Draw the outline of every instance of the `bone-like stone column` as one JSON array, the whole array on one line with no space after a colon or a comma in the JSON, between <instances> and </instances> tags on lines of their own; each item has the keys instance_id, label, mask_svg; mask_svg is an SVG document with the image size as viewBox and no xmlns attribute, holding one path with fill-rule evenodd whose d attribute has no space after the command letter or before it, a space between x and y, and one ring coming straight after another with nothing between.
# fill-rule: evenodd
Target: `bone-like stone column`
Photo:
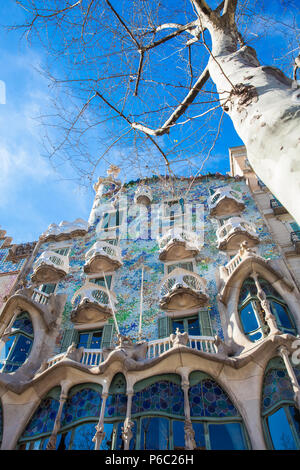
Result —
<instances>
[{"instance_id":1,"label":"bone-like stone column","mask_svg":"<svg viewBox=\"0 0 300 470\"><path fill-rule=\"evenodd\" d=\"M93 450L99 450L102 442L105 436L104 427L104 414L106 405L106 401L108 396L108 392L103 392L102 395L102 400L101 409L100 413L99 420L95 428L96 428L96 433L92 440L95 444L95 449Z\"/></svg>"},{"instance_id":2,"label":"bone-like stone column","mask_svg":"<svg viewBox=\"0 0 300 470\"><path fill-rule=\"evenodd\" d=\"M131 419L131 411L132 405L133 391L131 390L132 391L127 391L127 405L126 416L123 427L122 428L122 437L124 444L124 450L129 450L129 448L130 442L133 436L132 428L134 427L134 423Z\"/></svg>"},{"instance_id":3,"label":"bone-like stone column","mask_svg":"<svg viewBox=\"0 0 300 470\"><path fill-rule=\"evenodd\" d=\"M257 291L257 296L263 309L265 313L265 319L269 328L270 328L270 334L280 334L280 332L277 326L276 319L274 315L273 315L271 311L269 301L268 303L267 297L260 284L258 280L258 276L256 272L253 272L251 276L254 280L256 285Z\"/></svg>"},{"instance_id":4,"label":"bone-like stone column","mask_svg":"<svg viewBox=\"0 0 300 470\"><path fill-rule=\"evenodd\" d=\"M297 407L300 411L300 387L296 376L290 361L289 358L289 354L288 350L285 346L281 346L278 351L283 360L291 382L294 393L294 397L296 404Z\"/></svg>"},{"instance_id":5,"label":"bone-like stone column","mask_svg":"<svg viewBox=\"0 0 300 470\"><path fill-rule=\"evenodd\" d=\"M194 437L195 437L195 433L193 428L191 419L190 414L190 406L188 393L190 385L189 382L187 375L183 375L182 378L181 387L183 391L184 395L184 405L185 421L184 425L185 437L185 445L186 449L191 450L195 449L196 447L196 443Z\"/></svg>"},{"instance_id":6,"label":"bone-like stone column","mask_svg":"<svg viewBox=\"0 0 300 470\"><path fill-rule=\"evenodd\" d=\"M68 396L69 382L66 382L61 384L61 392L59 402L59 407L55 420L52 432L46 447L46 450L55 450L56 448L57 435L60 429L61 423L61 418L63 407L65 403Z\"/></svg>"}]
</instances>

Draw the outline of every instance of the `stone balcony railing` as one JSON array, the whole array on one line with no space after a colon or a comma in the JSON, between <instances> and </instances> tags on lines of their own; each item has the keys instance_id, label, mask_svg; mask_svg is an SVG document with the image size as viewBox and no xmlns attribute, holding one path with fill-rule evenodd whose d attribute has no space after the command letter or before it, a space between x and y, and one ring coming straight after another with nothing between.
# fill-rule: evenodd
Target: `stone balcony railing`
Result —
<instances>
[{"instance_id":1,"label":"stone balcony railing","mask_svg":"<svg viewBox=\"0 0 300 470\"><path fill-rule=\"evenodd\" d=\"M207 300L205 280L198 275L194 273L180 268L176 268L167 276L163 279L160 290L160 307L164 310L183 310L203 306Z\"/></svg>"},{"instance_id":2,"label":"stone balcony railing","mask_svg":"<svg viewBox=\"0 0 300 470\"><path fill-rule=\"evenodd\" d=\"M216 344L216 339L213 337L207 336L189 336L185 345L192 349L212 354L217 354L218 350L218 346ZM174 346L171 337L148 341L146 345L146 350L145 359L152 359L160 356ZM105 354L102 349L83 349L80 359L81 364L89 366L99 366L106 358L110 351ZM48 368L68 357L68 353L64 352L51 357L47 362L46 368Z\"/></svg>"},{"instance_id":3,"label":"stone balcony railing","mask_svg":"<svg viewBox=\"0 0 300 470\"><path fill-rule=\"evenodd\" d=\"M113 271L119 268L123 264L121 260L122 257L120 248L107 242L103 241L97 241L88 251L85 256L85 260L84 271L87 273L92 273Z\"/></svg>"},{"instance_id":4,"label":"stone balcony railing","mask_svg":"<svg viewBox=\"0 0 300 470\"><path fill-rule=\"evenodd\" d=\"M220 280L221 278L225 284L230 277L234 274L241 264L247 260L255 258L264 262L267 261L259 255L252 249L249 248L247 242L243 242L237 254L232 258L230 260L225 266L220 266Z\"/></svg>"},{"instance_id":5,"label":"stone balcony railing","mask_svg":"<svg viewBox=\"0 0 300 470\"><path fill-rule=\"evenodd\" d=\"M213 195L209 198L208 202L210 214L212 216L218 216L232 214L244 210L245 206L239 193L233 190L229 187L222 187L217 189Z\"/></svg>"},{"instance_id":6,"label":"stone balcony railing","mask_svg":"<svg viewBox=\"0 0 300 470\"><path fill-rule=\"evenodd\" d=\"M59 225L52 223L48 228L43 234L43 238L44 242L53 241L66 240L76 236L82 236L86 234L88 230L88 223L82 219L78 218L73 222L62 221Z\"/></svg>"},{"instance_id":7,"label":"stone balcony railing","mask_svg":"<svg viewBox=\"0 0 300 470\"><path fill-rule=\"evenodd\" d=\"M160 248L159 255L159 259L163 261L176 260L188 258L196 256L199 252L202 245L200 238L196 233L178 228L172 228L166 232L163 236L157 239Z\"/></svg>"},{"instance_id":8,"label":"stone balcony railing","mask_svg":"<svg viewBox=\"0 0 300 470\"><path fill-rule=\"evenodd\" d=\"M48 294L37 289L34 289L32 296L32 300L40 304L45 305L48 303L49 299L49 294Z\"/></svg>"},{"instance_id":9,"label":"stone balcony railing","mask_svg":"<svg viewBox=\"0 0 300 470\"><path fill-rule=\"evenodd\" d=\"M150 187L144 185L140 185L135 192L134 198L134 202L137 204L141 204L148 205L152 202L153 198L151 189L150 188Z\"/></svg>"},{"instance_id":10,"label":"stone balcony railing","mask_svg":"<svg viewBox=\"0 0 300 470\"><path fill-rule=\"evenodd\" d=\"M105 321L112 316L115 303L117 303L115 295L113 292L108 292L106 288L92 283L86 282L86 284L77 291L73 297L72 301L73 309L71 315L71 320L75 323L85 323Z\"/></svg>"},{"instance_id":11,"label":"stone balcony railing","mask_svg":"<svg viewBox=\"0 0 300 470\"><path fill-rule=\"evenodd\" d=\"M41 255L35 262L33 265L32 281L39 284L44 283L48 283L57 282L69 273L69 256L64 256L53 251L44 251Z\"/></svg>"},{"instance_id":12,"label":"stone balcony railing","mask_svg":"<svg viewBox=\"0 0 300 470\"><path fill-rule=\"evenodd\" d=\"M216 233L217 237L217 245L220 250L238 249L240 245L243 241L247 241L249 246L253 246L259 243L259 239L256 233L255 226L247 221L240 217L231 217L225 221L223 225L217 229Z\"/></svg>"}]
</instances>

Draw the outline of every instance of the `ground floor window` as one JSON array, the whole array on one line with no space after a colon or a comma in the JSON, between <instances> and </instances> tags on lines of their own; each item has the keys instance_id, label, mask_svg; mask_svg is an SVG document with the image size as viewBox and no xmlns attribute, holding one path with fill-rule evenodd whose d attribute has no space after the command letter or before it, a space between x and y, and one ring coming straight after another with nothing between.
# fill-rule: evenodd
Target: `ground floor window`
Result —
<instances>
[{"instance_id":1,"label":"ground floor window","mask_svg":"<svg viewBox=\"0 0 300 470\"><path fill-rule=\"evenodd\" d=\"M300 449L300 412L292 405L286 405L281 407L266 417L267 430L270 438L270 443L273 449L278 450L293 450Z\"/></svg>"}]
</instances>

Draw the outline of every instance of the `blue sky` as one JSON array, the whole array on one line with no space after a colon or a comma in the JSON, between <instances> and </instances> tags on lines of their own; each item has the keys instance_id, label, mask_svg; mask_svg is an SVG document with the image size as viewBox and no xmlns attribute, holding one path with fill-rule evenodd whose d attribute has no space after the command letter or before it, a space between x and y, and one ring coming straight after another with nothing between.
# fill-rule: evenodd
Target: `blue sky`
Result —
<instances>
[{"instance_id":1,"label":"blue sky","mask_svg":"<svg viewBox=\"0 0 300 470\"><path fill-rule=\"evenodd\" d=\"M53 166L47 155L41 141L46 132L37 117L51 109L53 95L46 77L38 71L47 59L47 51L36 42L28 44L18 31L6 32L2 27L0 33L0 48L1 66L0 79L6 84L6 103L0 105L0 155L1 161L0 184L0 220L1 228L6 230L8 235L13 237L13 242L17 243L36 240L51 222L58 223L63 220L71 221L80 216L87 221L92 204L94 194L91 184L87 187L80 186L74 179L74 169L67 163L59 163L59 155ZM228 147L242 144L229 119L224 118L221 134L209 160L204 168L204 172L217 171L224 173L229 170ZM282 65L278 61L279 51L289 51L279 30L274 30L272 37L264 38L257 44L260 60L273 65ZM8 24L22 22L23 14L12 0L2 0L0 7L1 18L5 18ZM93 181L105 173L108 164L117 161L118 151L110 154L97 169L93 177ZM257 24L252 30L253 41L260 36L262 25ZM105 124L96 131L105 143ZM121 179L134 178L129 170L120 173ZM122 152L126 154L132 143L123 143ZM56 70L65 66L64 60L56 64ZM181 173L183 167L174 165L174 170ZM98 152L98 144L94 143L92 151ZM279 15L274 9L266 14ZM164 149L168 148L169 142L164 140ZM173 144L178 136L172 134ZM287 13L286 22L292 21ZM291 56L287 56L287 69ZM275 48L269 48L270 40Z\"/></svg>"}]
</instances>

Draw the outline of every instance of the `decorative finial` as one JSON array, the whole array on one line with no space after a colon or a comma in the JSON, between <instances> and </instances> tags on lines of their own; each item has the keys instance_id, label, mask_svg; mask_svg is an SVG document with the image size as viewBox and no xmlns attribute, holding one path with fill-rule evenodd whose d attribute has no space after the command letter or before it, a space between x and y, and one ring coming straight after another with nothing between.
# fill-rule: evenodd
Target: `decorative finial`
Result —
<instances>
[{"instance_id":1,"label":"decorative finial","mask_svg":"<svg viewBox=\"0 0 300 470\"><path fill-rule=\"evenodd\" d=\"M120 171L120 168L118 166L111 164L107 171L107 175L109 176L111 175L116 179Z\"/></svg>"}]
</instances>

